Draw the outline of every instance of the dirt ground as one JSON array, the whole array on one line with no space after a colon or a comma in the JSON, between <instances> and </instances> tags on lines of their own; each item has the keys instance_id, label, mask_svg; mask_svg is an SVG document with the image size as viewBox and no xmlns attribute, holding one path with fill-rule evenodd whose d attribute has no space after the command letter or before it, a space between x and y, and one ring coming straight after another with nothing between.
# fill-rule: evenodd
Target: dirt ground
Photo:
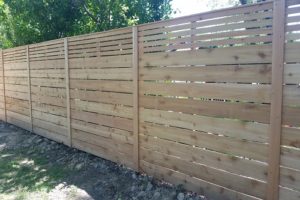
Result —
<instances>
[{"instance_id":1,"label":"dirt ground","mask_svg":"<svg viewBox=\"0 0 300 200\"><path fill-rule=\"evenodd\" d=\"M204 197L184 191L180 186L174 187L168 184L160 182L151 177L139 174L129 169L109 161L75 149L70 148L66 146L47 139L11 125L0 122L0 200L7 200L94 200L150 200L204 200Z\"/></svg>"}]
</instances>

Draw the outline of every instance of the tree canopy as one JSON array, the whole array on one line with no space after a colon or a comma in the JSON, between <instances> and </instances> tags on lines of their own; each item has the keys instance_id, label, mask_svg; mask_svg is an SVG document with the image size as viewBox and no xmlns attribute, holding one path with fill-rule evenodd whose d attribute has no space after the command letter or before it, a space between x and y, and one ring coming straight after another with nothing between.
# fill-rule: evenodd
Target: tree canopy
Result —
<instances>
[{"instance_id":1,"label":"tree canopy","mask_svg":"<svg viewBox=\"0 0 300 200\"><path fill-rule=\"evenodd\" d=\"M0 0L0 47L5 48L17 46L44 41L64 37L93 32L106 30L155 21L169 18L172 11L171 6L171 0Z\"/></svg>"}]
</instances>

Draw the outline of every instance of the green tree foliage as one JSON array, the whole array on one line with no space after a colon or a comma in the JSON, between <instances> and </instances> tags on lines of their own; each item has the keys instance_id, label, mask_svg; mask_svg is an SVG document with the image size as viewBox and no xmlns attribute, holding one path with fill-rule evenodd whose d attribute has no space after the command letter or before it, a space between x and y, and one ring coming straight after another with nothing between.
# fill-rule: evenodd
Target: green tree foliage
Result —
<instances>
[{"instance_id":1,"label":"green tree foliage","mask_svg":"<svg viewBox=\"0 0 300 200\"><path fill-rule=\"evenodd\" d=\"M39 42L63 37L70 36L92 32L107 30L115 28L124 27L137 24L150 22L168 18L172 11L170 3L173 0L0 0L0 47L5 48Z\"/></svg>"},{"instance_id":2,"label":"green tree foliage","mask_svg":"<svg viewBox=\"0 0 300 200\"><path fill-rule=\"evenodd\" d=\"M99 31L107 30L115 28L144 23L161 20L162 19L167 19L171 13L171 6L170 4L171 0L77 0L77 6L79 7L82 14L82 20L78 23L82 23L79 27L79 31L80 33L84 32Z\"/></svg>"}]
</instances>

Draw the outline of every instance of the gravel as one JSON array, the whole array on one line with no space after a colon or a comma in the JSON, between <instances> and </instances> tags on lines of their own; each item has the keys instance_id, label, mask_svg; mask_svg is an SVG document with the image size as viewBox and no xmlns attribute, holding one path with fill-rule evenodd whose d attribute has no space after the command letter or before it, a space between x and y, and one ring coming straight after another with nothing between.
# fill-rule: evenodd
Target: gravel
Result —
<instances>
[{"instance_id":1,"label":"gravel","mask_svg":"<svg viewBox=\"0 0 300 200\"><path fill-rule=\"evenodd\" d=\"M176 187L157 180L152 177L142 174L136 172L123 166L78 150L70 148L62 144L60 144L11 125L0 122L0 152L12 150L17 150L28 157L41 156L46 159L46 164L49 169L57 168L70 171L62 180L58 180L42 197L46 199L55 199L62 200L66 199L77 200L155 200L206 200L205 197L183 190L182 187ZM39 199L41 194L37 191L33 193L25 189L21 191L28 192L27 199ZM0 198L5 199L1 194L2 193L6 194L7 191L0 191ZM21 187L17 188L12 193L16 192Z\"/></svg>"}]
</instances>

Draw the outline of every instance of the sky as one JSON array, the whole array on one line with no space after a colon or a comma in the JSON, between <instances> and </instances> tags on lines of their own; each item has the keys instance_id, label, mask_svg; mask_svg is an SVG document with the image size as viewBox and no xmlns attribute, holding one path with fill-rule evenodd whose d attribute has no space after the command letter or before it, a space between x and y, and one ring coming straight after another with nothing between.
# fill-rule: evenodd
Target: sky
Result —
<instances>
[{"instance_id":1,"label":"sky","mask_svg":"<svg viewBox=\"0 0 300 200\"><path fill-rule=\"evenodd\" d=\"M176 12L176 14L173 14L172 17L177 17L189 15L193 14L207 11L220 8L230 7L235 5L238 1L239 0L173 0L172 2L172 6L173 8Z\"/></svg>"}]
</instances>

